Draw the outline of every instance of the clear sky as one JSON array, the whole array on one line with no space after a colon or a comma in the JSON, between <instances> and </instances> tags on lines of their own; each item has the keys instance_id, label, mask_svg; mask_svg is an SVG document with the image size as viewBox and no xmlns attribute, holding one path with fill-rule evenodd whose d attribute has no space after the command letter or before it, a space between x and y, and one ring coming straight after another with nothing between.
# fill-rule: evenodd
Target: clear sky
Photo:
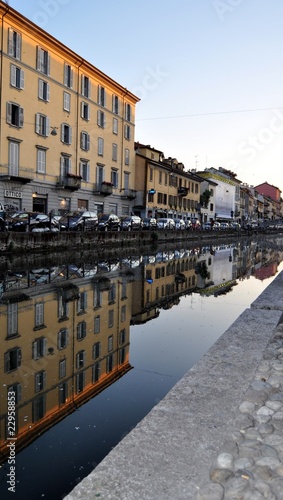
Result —
<instances>
[{"instance_id":1,"label":"clear sky","mask_svg":"<svg viewBox=\"0 0 283 500\"><path fill-rule=\"evenodd\" d=\"M223 167L233 171L241 181L253 185L269 182L283 191L282 163L283 159L283 79L282 49L283 42L283 0L154 0L39 0L8 0L9 4L108 75L141 98L136 109L136 127L135 140L147 144L184 163L186 170L195 168L200 171L206 167Z\"/></svg>"}]
</instances>

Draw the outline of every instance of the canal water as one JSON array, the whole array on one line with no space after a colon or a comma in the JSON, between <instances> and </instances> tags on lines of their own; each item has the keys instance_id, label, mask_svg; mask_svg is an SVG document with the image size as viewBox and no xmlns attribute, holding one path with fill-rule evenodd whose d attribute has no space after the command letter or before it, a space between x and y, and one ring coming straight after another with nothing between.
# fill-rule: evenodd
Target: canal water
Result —
<instances>
[{"instance_id":1,"label":"canal water","mask_svg":"<svg viewBox=\"0 0 283 500\"><path fill-rule=\"evenodd\" d=\"M34 266L9 263L9 268L2 269L0 313L1 352L0 436L1 440L0 499L61 499L99 463L111 450L168 392L237 318L252 303L283 268L283 239L241 242L230 245L214 245L152 250L136 255L125 255L121 258L89 259L83 256L80 261L71 261L69 256L57 263L55 258L52 265ZM11 428L8 423L8 394L12 391L15 397L15 435L11 436Z\"/></svg>"}]
</instances>

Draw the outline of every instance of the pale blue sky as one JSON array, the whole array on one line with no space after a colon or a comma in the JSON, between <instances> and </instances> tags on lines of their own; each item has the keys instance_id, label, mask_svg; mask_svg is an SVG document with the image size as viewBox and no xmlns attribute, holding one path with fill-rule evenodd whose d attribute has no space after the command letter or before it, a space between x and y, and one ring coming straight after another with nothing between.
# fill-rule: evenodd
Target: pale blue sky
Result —
<instances>
[{"instance_id":1,"label":"pale blue sky","mask_svg":"<svg viewBox=\"0 0 283 500\"><path fill-rule=\"evenodd\" d=\"M282 39L283 1L279 0L146 0L140 2L134 0L9 0L9 4L115 80L139 96L141 100L136 109L136 140L150 145L183 162L186 169L222 166L235 172L241 181L254 185L267 181L283 190L282 164L283 158L283 88Z\"/></svg>"}]
</instances>

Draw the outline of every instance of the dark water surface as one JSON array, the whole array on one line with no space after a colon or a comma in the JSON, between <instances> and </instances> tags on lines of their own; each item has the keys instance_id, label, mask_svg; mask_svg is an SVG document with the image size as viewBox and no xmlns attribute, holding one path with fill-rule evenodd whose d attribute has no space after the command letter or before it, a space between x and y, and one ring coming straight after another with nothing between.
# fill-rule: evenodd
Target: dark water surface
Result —
<instances>
[{"instance_id":1,"label":"dark water surface","mask_svg":"<svg viewBox=\"0 0 283 500\"><path fill-rule=\"evenodd\" d=\"M19 427L22 419L31 423L24 433L28 437L33 428L38 430L24 447L18 437L19 450L16 454L16 493L9 491L7 482L10 466L5 455L5 442L2 448L2 465L0 471L0 499L61 499L102 460L109 452L166 394L238 317L263 291L283 268L283 255L280 242L261 248L258 243L239 246L208 247L168 252L156 252L109 264L104 262L83 268L74 264L67 274L79 288L81 295L68 300L68 322L73 313L75 331L69 331L69 342L78 335L77 322L86 317L87 330L77 348L73 339L73 350L57 350L57 341L51 342L52 335L58 334L66 318L57 316L62 297L66 299L69 289L50 291L50 282L58 280L63 271L33 269L29 278L18 272L18 289L24 279L34 291L29 303L21 302L21 312L32 333L26 332L26 338L9 339L9 329L4 335L1 350L5 353L16 343L22 347L22 368L26 366L26 371L13 370L7 374L2 364L1 371L2 388L1 397L1 440L5 441L4 426L7 386L21 382L21 398L18 411ZM70 356L75 366L76 352L90 349L98 337L94 334L93 319L97 314L96 290L99 275L100 298L107 297L100 305L99 314L107 330L98 334L106 345L106 353L101 362L106 363L105 380L117 372L117 376L107 382L92 396L81 399L88 390L88 371L85 379L79 378L80 370L74 372L72 390L77 391L73 399L73 407L64 414L64 404L68 404L67 398L61 403L59 417L52 421L52 411L48 412L49 397L62 389L57 373L58 362ZM47 337L49 349L43 356L45 364L37 365L38 361L30 360L33 340L43 335ZM33 308L38 301L44 301L46 317L44 321L46 328L39 331L35 328ZM117 358L111 358L112 341L108 335L113 328L118 331ZM76 301L80 300L85 292L88 302L84 304L85 316L79 316ZM42 386L34 385L34 377L44 371L48 375ZM38 401L41 394L46 396L46 405L41 413ZM13 302L4 300L0 310L3 319L6 309ZM109 326L111 308L115 309L114 325ZM1 325L8 325L6 316ZM54 299L59 305L52 309ZM6 275L6 285L12 282ZM27 341L27 351L21 343ZM90 354L89 358L94 365L94 357ZM119 366L126 368L118 374ZM118 348L124 342L125 350ZM122 312L123 304L128 307ZM107 316L102 317L107 308Z\"/></svg>"}]
</instances>

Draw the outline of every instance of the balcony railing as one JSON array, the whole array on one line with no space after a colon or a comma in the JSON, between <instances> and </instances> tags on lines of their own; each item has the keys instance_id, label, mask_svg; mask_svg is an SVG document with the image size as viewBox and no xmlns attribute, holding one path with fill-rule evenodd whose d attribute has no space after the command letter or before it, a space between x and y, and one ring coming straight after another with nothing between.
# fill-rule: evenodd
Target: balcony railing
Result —
<instances>
[{"instance_id":1,"label":"balcony railing","mask_svg":"<svg viewBox=\"0 0 283 500\"><path fill-rule=\"evenodd\" d=\"M187 196L188 192L188 188L184 187L178 187L178 191L177 189L178 196Z\"/></svg>"},{"instance_id":2,"label":"balcony railing","mask_svg":"<svg viewBox=\"0 0 283 500\"><path fill-rule=\"evenodd\" d=\"M34 172L33 170L29 168L10 166L6 166L2 165L1 167L0 165L0 181L11 181L9 180L20 182L18 183L26 184L33 181L34 177L33 176Z\"/></svg>"},{"instance_id":3,"label":"balcony railing","mask_svg":"<svg viewBox=\"0 0 283 500\"><path fill-rule=\"evenodd\" d=\"M97 194L97 193L102 195L104 196L108 196L113 194L113 184L108 182L101 182L103 183L98 183L94 184L94 193Z\"/></svg>"},{"instance_id":4,"label":"balcony railing","mask_svg":"<svg viewBox=\"0 0 283 500\"><path fill-rule=\"evenodd\" d=\"M135 199L136 197L136 191L132 189L127 188L123 188L121 191L121 198L124 199Z\"/></svg>"},{"instance_id":5,"label":"balcony railing","mask_svg":"<svg viewBox=\"0 0 283 500\"><path fill-rule=\"evenodd\" d=\"M59 176L57 180L57 187L60 188L72 190L77 190L81 188L81 176L70 174L63 176Z\"/></svg>"}]
</instances>

